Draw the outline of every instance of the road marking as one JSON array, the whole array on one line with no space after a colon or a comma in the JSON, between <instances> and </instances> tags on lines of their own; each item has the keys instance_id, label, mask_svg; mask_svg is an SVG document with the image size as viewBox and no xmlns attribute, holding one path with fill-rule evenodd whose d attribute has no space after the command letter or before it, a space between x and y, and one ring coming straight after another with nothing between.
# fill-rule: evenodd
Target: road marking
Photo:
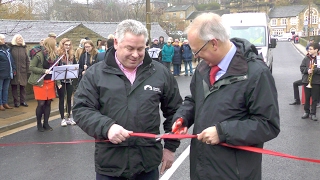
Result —
<instances>
[{"instance_id":1,"label":"road marking","mask_svg":"<svg viewBox=\"0 0 320 180\"><path fill-rule=\"evenodd\" d=\"M171 168L167 170L164 174L159 180L169 180L169 179L181 164L189 154L190 152L190 144L184 151L177 159L173 164Z\"/></svg>"},{"instance_id":2,"label":"road marking","mask_svg":"<svg viewBox=\"0 0 320 180\"><path fill-rule=\"evenodd\" d=\"M37 125L37 123L35 122L33 123L32 123L19 127L15 128L11 130L10 130L0 133L0 138L16 133L23 130L28 129ZM60 118L60 115L57 115L50 117L49 120L50 121Z\"/></svg>"}]
</instances>

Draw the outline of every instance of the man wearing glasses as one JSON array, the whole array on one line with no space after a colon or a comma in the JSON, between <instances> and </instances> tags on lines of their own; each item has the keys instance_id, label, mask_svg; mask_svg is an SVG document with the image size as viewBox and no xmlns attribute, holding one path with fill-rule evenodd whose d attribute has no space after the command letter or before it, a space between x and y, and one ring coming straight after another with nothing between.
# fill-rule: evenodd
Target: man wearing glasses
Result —
<instances>
[{"instance_id":1,"label":"man wearing glasses","mask_svg":"<svg viewBox=\"0 0 320 180\"><path fill-rule=\"evenodd\" d=\"M274 80L270 72L262 59L258 54L257 49L249 41L242 39L234 38L230 40L226 30L219 15L211 13L204 13L196 18L186 30L187 35L191 49L194 53L195 58L199 57L203 59L197 67L190 84L191 96L187 96L182 105L174 116L175 123L173 125L172 129L176 129L181 121L176 121L179 117L183 119L183 123L180 127L182 130L182 134L187 132L187 128L194 124L193 133L198 135L197 139L192 139L190 153L190 180L215 179L252 179L256 180L261 179L261 168L262 156L261 154L225 147L218 144L225 143L232 145L251 146L262 148L264 143L276 137L280 131L279 124L279 110L277 96L277 92Z\"/></svg>"}]
</instances>

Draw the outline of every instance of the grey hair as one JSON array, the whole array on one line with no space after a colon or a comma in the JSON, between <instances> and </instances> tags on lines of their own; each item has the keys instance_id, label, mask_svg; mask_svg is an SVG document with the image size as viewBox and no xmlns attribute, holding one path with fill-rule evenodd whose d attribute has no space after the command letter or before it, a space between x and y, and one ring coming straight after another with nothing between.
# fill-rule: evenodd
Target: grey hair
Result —
<instances>
[{"instance_id":1,"label":"grey hair","mask_svg":"<svg viewBox=\"0 0 320 180\"><path fill-rule=\"evenodd\" d=\"M119 23L116 30L115 34L115 38L120 42L123 40L125 33L129 32L135 35L143 35L145 38L145 42L147 42L148 38L148 32L145 26L140 22L135 20L129 19L128 19Z\"/></svg>"},{"instance_id":2,"label":"grey hair","mask_svg":"<svg viewBox=\"0 0 320 180\"><path fill-rule=\"evenodd\" d=\"M225 27L222 22L222 18L218 15L214 13L202 13L194 19L192 23L186 28L185 33L187 33L191 31L200 39L204 41L206 41L214 39L218 39L223 42L225 42L229 41L229 36L227 32Z\"/></svg>"},{"instance_id":3,"label":"grey hair","mask_svg":"<svg viewBox=\"0 0 320 180\"><path fill-rule=\"evenodd\" d=\"M25 42L23 38L20 34L18 34L14 35L14 37L12 39L11 44L13 45L17 45L16 39L19 37L21 37L23 39L22 44L24 46L25 46Z\"/></svg>"},{"instance_id":4,"label":"grey hair","mask_svg":"<svg viewBox=\"0 0 320 180\"><path fill-rule=\"evenodd\" d=\"M5 35L1 34L0 33L0 38L3 39L5 39Z\"/></svg>"}]
</instances>

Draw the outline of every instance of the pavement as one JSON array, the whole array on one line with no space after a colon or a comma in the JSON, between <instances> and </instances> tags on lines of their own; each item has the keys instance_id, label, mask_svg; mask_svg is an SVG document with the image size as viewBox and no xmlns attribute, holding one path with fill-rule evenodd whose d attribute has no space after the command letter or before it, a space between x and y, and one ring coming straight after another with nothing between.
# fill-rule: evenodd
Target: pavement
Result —
<instances>
[{"instance_id":1,"label":"pavement","mask_svg":"<svg viewBox=\"0 0 320 180\"><path fill-rule=\"evenodd\" d=\"M35 110L36 110L37 105L37 101L35 100L30 100L26 102L30 105L27 107L20 106L19 108L9 109L8 109L4 111L0 111L0 133L2 133L13 129L16 128L36 122ZM58 107L59 98L54 98L51 104L51 112L50 117L55 116L59 114ZM296 48L299 51L303 54L307 54L307 52L304 46L298 43L297 44L293 43L292 43ZM184 73L184 64L182 64L181 70L181 74L183 77ZM195 68L197 64L193 62L193 68ZM10 104L8 105L12 106L14 105Z\"/></svg>"},{"instance_id":2,"label":"pavement","mask_svg":"<svg viewBox=\"0 0 320 180\"><path fill-rule=\"evenodd\" d=\"M17 108L11 109L7 109L4 111L0 111L0 133L2 133L19 127L33 123L37 122L36 121L35 111L37 106L37 101L33 99L34 100L31 100L27 101L28 107L25 107L21 106ZM60 99L56 98L51 102L51 109L50 118L59 114L58 106L59 100ZM181 76L185 75L184 74L184 64L182 64L181 71ZM193 62L193 68L195 68L197 64ZM9 104L9 105L13 107L13 104Z\"/></svg>"}]
</instances>

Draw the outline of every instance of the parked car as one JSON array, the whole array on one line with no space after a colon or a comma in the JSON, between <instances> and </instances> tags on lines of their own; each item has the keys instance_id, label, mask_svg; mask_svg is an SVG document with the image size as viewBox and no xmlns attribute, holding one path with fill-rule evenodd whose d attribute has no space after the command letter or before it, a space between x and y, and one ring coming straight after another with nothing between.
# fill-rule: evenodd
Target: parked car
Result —
<instances>
[{"instance_id":1,"label":"parked car","mask_svg":"<svg viewBox=\"0 0 320 180\"><path fill-rule=\"evenodd\" d=\"M279 35L278 37L274 37L278 40L276 41L291 41L292 39L292 34L290 33L285 33L281 35Z\"/></svg>"}]
</instances>

